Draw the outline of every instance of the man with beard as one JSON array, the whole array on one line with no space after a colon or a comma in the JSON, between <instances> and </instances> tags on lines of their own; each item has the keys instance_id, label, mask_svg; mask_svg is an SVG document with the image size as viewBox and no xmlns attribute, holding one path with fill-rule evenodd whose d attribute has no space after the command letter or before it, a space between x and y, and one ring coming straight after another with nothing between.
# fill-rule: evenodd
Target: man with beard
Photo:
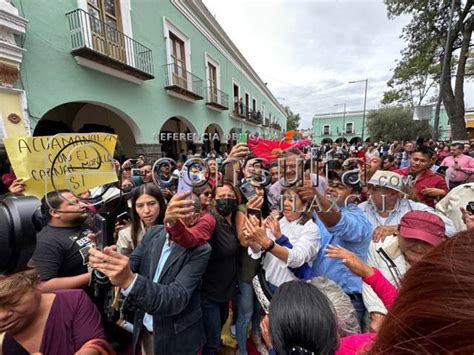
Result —
<instances>
[{"instance_id":1,"label":"man with beard","mask_svg":"<svg viewBox=\"0 0 474 355\"><path fill-rule=\"evenodd\" d=\"M48 223L37 235L37 245L32 260L41 280L40 287L43 292L63 289L82 288L87 286L90 280L88 269L89 250L93 243L88 236L90 231L83 225L87 218L86 206L73 194L67 190L49 192L42 200L41 210Z\"/></svg>"}]
</instances>

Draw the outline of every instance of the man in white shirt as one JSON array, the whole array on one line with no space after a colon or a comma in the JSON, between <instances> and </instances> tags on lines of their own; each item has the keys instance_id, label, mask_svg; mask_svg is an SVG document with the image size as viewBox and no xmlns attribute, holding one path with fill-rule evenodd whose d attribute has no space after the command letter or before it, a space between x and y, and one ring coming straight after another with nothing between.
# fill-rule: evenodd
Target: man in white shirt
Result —
<instances>
[{"instance_id":1,"label":"man in white shirt","mask_svg":"<svg viewBox=\"0 0 474 355\"><path fill-rule=\"evenodd\" d=\"M406 269L404 259L398 257L400 256L397 237L395 236L399 229L402 218L408 213L415 211L424 211L433 214L435 213L434 209L424 204L407 199L405 195L404 177L396 173L388 171L377 171L368 182L368 188L369 200L358 205L359 208L363 211L374 228L373 239L369 246L368 261L369 265L377 267L386 265L382 255L376 252L382 247L387 253L398 270L400 274L404 273ZM365 284L363 286L363 295L364 303L371 317L371 328L375 329L379 327L381 321L386 311L381 300L378 298L370 287ZM450 219L443 215L439 215L448 236L453 236L456 232L453 223ZM387 268L386 273L382 272L390 281L395 284L389 271Z\"/></svg>"}]
</instances>

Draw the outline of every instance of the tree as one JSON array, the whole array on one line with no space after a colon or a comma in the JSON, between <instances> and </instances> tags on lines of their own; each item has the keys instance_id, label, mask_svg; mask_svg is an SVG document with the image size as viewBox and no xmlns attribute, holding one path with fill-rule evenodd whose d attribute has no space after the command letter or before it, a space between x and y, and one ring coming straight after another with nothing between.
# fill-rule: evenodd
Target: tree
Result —
<instances>
[{"instance_id":1,"label":"tree","mask_svg":"<svg viewBox=\"0 0 474 355\"><path fill-rule=\"evenodd\" d=\"M283 106L283 110L285 111L287 118L287 128L286 126L287 131L292 130L296 130L298 129L301 118L299 114L294 114L289 107L290 106Z\"/></svg>"},{"instance_id":2,"label":"tree","mask_svg":"<svg viewBox=\"0 0 474 355\"><path fill-rule=\"evenodd\" d=\"M445 76L441 76L438 68L434 73L434 79L438 82L443 82L443 89L441 93L442 100L450 121L452 134L454 139L466 139L466 133L464 114L464 83L472 33L474 26L474 17L472 13L473 0L385 0L389 18L394 18L403 15L412 15L412 20L404 28L401 37L407 42L407 46L402 52L402 58L398 65L402 68L411 68L415 65L415 76L409 76L410 80L405 85L409 85L411 80L416 80L418 74L431 74L426 71L440 65L446 56L447 68L453 68L455 73L448 69ZM454 1L453 21L450 25L450 9L452 1ZM451 32L448 39L448 30L451 24ZM403 92L399 92L399 96L403 99ZM394 93L390 93L392 99Z\"/></svg>"},{"instance_id":3,"label":"tree","mask_svg":"<svg viewBox=\"0 0 474 355\"><path fill-rule=\"evenodd\" d=\"M429 122L430 121L413 121L413 109L408 107L397 106L395 107L384 107L369 113L367 126L372 141L414 140L420 137L429 138L433 136L433 130Z\"/></svg>"},{"instance_id":4,"label":"tree","mask_svg":"<svg viewBox=\"0 0 474 355\"><path fill-rule=\"evenodd\" d=\"M397 65L393 71L393 76L387 83L390 89L384 93L381 103L385 105L394 104L407 104L413 107L422 105L430 91L434 87L436 83L435 77L441 72L440 65L434 64L432 60L428 60L422 56L418 56L413 58L405 58L397 63ZM433 98L427 98L431 101Z\"/></svg>"}]
</instances>

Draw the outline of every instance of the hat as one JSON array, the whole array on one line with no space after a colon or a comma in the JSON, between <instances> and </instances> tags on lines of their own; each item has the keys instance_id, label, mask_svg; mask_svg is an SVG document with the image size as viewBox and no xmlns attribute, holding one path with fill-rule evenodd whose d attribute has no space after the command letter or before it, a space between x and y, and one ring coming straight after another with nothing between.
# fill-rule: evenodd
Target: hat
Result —
<instances>
[{"instance_id":1,"label":"hat","mask_svg":"<svg viewBox=\"0 0 474 355\"><path fill-rule=\"evenodd\" d=\"M416 239L424 241L433 246L437 246L443 242L445 234L445 225L442 219L437 215L433 213L425 211L412 211L405 214L401 219L399 233L401 237L409 239Z\"/></svg>"},{"instance_id":2,"label":"hat","mask_svg":"<svg viewBox=\"0 0 474 355\"><path fill-rule=\"evenodd\" d=\"M369 184L379 186L391 189L406 194L404 177L394 172L391 171L377 170L367 183Z\"/></svg>"}]
</instances>

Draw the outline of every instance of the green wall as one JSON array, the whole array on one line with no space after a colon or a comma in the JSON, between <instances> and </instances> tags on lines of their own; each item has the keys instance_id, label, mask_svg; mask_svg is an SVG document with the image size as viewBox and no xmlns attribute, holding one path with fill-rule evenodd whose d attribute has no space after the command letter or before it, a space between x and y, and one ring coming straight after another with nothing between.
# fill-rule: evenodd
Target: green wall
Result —
<instances>
[{"instance_id":1,"label":"green wall","mask_svg":"<svg viewBox=\"0 0 474 355\"><path fill-rule=\"evenodd\" d=\"M29 111L33 128L44 114L61 104L80 101L101 103L117 109L136 123L139 127L142 138L136 143L153 143L154 136L159 133L162 125L167 119L175 116L184 118L195 127L197 133L202 133L210 123L218 124L224 133L228 133L233 127L240 128L243 123L230 117L232 109L232 78L239 82L241 89L241 97L247 91L258 100L258 109L265 101L266 117L270 114L279 119L282 127L286 127L286 119L281 111L250 82L247 77L218 51L168 0L131 0L131 14L133 39L153 50L153 62L155 79L147 81L142 85L136 85L125 80L78 65L71 54L71 42L68 22L65 14L78 8L76 0L53 1L49 0L14 0L13 2L22 16L29 20L26 35L19 41L24 41L23 46L26 51L21 69L22 77L21 85L27 93ZM208 53L219 62L221 73L221 90L229 95L229 110L220 113L209 109L205 106L206 99L191 103L170 96L165 93L165 74L163 66L167 61L164 35L163 16L167 17L183 32L191 38L191 72L203 79L206 88L206 79L204 53ZM242 129L270 133L269 129L246 123Z\"/></svg>"}]
</instances>

